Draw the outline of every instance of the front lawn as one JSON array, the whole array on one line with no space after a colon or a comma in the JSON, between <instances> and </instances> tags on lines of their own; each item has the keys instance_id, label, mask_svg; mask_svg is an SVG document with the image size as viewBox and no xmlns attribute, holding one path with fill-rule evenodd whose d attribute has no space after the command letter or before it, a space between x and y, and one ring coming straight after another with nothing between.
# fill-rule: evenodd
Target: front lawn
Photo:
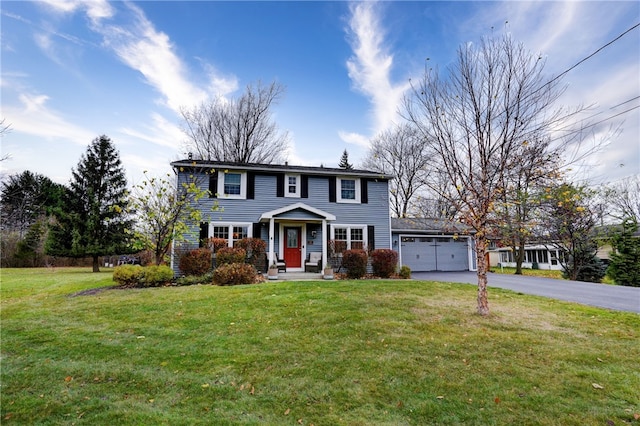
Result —
<instances>
[{"instance_id":1,"label":"front lawn","mask_svg":"<svg viewBox=\"0 0 640 426\"><path fill-rule=\"evenodd\" d=\"M605 425L640 424L640 316L530 296L492 288L489 295L492 314L486 319L475 314L476 287L469 285L403 280L283 282L231 287L199 286L120 290L86 291L112 285L110 271L94 274L85 269L5 269L1 271L2 424L165 425L400 425L404 424L497 425Z\"/></svg>"}]
</instances>

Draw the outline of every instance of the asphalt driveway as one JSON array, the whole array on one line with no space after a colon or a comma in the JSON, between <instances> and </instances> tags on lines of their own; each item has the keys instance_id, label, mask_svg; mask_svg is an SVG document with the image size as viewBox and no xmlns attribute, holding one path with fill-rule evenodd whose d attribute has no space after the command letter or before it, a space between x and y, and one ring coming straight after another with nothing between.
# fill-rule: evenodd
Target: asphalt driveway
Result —
<instances>
[{"instance_id":1,"label":"asphalt driveway","mask_svg":"<svg viewBox=\"0 0 640 426\"><path fill-rule=\"evenodd\" d=\"M520 276L509 274L488 273L488 286L511 290L522 293L541 296L593 306L622 311L640 313L640 288L609 285L527 276ZM477 284L477 277L475 272L415 272L411 274L413 279L464 283Z\"/></svg>"}]
</instances>

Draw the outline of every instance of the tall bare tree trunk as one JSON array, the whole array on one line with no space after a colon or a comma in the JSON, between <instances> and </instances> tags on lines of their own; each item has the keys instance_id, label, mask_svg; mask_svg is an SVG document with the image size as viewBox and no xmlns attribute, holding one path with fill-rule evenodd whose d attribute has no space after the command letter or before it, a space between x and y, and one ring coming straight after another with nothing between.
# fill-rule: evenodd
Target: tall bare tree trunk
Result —
<instances>
[{"instance_id":1,"label":"tall bare tree trunk","mask_svg":"<svg viewBox=\"0 0 640 426\"><path fill-rule=\"evenodd\" d=\"M486 259L487 247L487 239L483 234L479 233L475 235L477 267L478 286L477 303L477 310L480 315L485 316L489 314L489 309L487 289L487 271L488 267Z\"/></svg>"},{"instance_id":2,"label":"tall bare tree trunk","mask_svg":"<svg viewBox=\"0 0 640 426\"><path fill-rule=\"evenodd\" d=\"M100 272L99 265L99 259L98 255L93 255L92 260L93 258L93 263L92 261L93 267L93 272Z\"/></svg>"}]
</instances>

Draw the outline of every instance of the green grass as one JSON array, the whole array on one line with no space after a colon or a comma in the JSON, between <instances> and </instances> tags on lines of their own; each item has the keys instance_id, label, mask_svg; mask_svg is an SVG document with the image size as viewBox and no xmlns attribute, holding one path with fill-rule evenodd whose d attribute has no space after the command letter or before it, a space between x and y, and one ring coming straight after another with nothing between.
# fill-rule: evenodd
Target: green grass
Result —
<instances>
[{"instance_id":1,"label":"green grass","mask_svg":"<svg viewBox=\"0 0 640 426\"><path fill-rule=\"evenodd\" d=\"M564 279L562 276L562 271L556 270L532 269L526 268L522 268L522 275L529 276L533 276L550 278L559 279ZM511 274L515 274L516 268L514 267L491 267L490 269L492 273Z\"/></svg>"},{"instance_id":2,"label":"green grass","mask_svg":"<svg viewBox=\"0 0 640 426\"><path fill-rule=\"evenodd\" d=\"M4 269L1 276L2 424L153 425L242 424L303 425L488 425L573 425L640 424L634 417L640 414L640 316L490 289L490 317L475 315L475 286L421 281L342 281L284 282L232 287L199 286L105 291L74 297L80 291L112 285L110 272L95 274L80 269L35 270Z\"/></svg>"},{"instance_id":3,"label":"green grass","mask_svg":"<svg viewBox=\"0 0 640 426\"><path fill-rule=\"evenodd\" d=\"M562 271L556 270L532 269L522 268L522 275L529 276L533 276L549 278L562 280L566 279L562 276ZM491 267L490 271L494 273L507 274L515 274L516 268L514 267ZM602 280L602 284L608 284L615 285L615 283L609 276L605 276Z\"/></svg>"}]
</instances>

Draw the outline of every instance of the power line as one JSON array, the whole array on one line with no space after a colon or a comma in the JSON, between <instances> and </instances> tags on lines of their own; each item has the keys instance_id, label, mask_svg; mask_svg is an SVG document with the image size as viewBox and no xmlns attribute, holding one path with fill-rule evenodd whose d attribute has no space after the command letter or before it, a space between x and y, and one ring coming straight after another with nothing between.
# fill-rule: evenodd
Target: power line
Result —
<instances>
[{"instance_id":1,"label":"power line","mask_svg":"<svg viewBox=\"0 0 640 426\"><path fill-rule=\"evenodd\" d=\"M640 23L633 26L625 31L614 39L610 41L586 57L582 59L572 66L557 76L546 83L548 85L552 83L556 80L560 78L572 70L604 49L618 40L631 31L640 26Z\"/></svg>"},{"instance_id":2,"label":"power line","mask_svg":"<svg viewBox=\"0 0 640 426\"><path fill-rule=\"evenodd\" d=\"M632 101L640 98L640 96L636 96L636 97L630 99L626 101L620 103L609 108L609 109L613 109L617 108L617 107L630 102Z\"/></svg>"}]
</instances>

